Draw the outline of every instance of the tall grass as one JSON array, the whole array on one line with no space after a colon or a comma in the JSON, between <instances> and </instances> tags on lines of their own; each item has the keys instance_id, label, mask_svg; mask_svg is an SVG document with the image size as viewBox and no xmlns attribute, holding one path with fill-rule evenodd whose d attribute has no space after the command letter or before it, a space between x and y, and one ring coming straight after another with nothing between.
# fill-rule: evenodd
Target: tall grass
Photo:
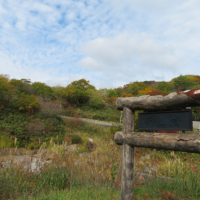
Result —
<instances>
[{"instance_id":1,"label":"tall grass","mask_svg":"<svg viewBox=\"0 0 200 200\"><path fill-rule=\"evenodd\" d=\"M52 158L52 163L45 166L41 172L37 174L25 171L23 165L12 165L8 168L0 168L0 195L1 199L34 199L106 199L120 199L121 173L122 147L115 144L113 138L116 129L112 127L111 129L106 128L84 123L78 119L74 120L66 120L61 123L65 128L65 133L63 137L53 136L49 137L37 151L38 153L45 149ZM134 183L134 199L169 199L200 199L199 166L200 157L199 154L189 153L147 149L143 148L135 148L134 155L134 172L140 173L140 176L135 176ZM65 151L66 143L70 144L73 135L77 135L82 138L83 142L76 145L76 150L73 152ZM1 147L9 147L10 141L9 137L5 139L2 135ZM143 177L141 173L149 173L150 176ZM167 177L171 177L171 179L159 178L162 176ZM92 138L94 142L89 142L88 138ZM33 129L32 124L28 129ZM43 120L48 122L48 118ZM37 121L37 118L32 119Z\"/></svg>"}]
</instances>

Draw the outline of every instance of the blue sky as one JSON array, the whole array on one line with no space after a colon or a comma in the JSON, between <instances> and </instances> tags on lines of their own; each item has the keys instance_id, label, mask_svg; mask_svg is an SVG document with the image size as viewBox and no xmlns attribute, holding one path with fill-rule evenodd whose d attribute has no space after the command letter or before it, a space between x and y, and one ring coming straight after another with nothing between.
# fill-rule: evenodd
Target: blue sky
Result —
<instances>
[{"instance_id":1,"label":"blue sky","mask_svg":"<svg viewBox=\"0 0 200 200\"><path fill-rule=\"evenodd\" d=\"M103 88L115 88L136 81L154 80L159 81L168 81L177 76L188 74L200 75L199 65L200 61L200 0L174 0L174 1L162 0L80 0L0 0L0 74L9 74L11 78L19 79L24 78L31 79L32 82L39 81L51 86L61 85L66 86L73 81L83 78L87 80L98 89Z\"/></svg>"}]
</instances>

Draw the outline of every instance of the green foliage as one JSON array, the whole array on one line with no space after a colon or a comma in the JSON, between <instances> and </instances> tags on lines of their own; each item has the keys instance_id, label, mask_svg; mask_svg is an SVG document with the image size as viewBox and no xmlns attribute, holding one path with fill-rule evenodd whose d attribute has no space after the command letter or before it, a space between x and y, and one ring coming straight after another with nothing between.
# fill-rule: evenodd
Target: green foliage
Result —
<instances>
[{"instance_id":1,"label":"green foliage","mask_svg":"<svg viewBox=\"0 0 200 200\"><path fill-rule=\"evenodd\" d=\"M103 107L103 103L102 103L101 99L100 99L97 97L93 97L90 101L90 106L95 109L101 109Z\"/></svg>"},{"instance_id":2,"label":"green foliage","mask_svg":"<svg viewBox=\"0 0 200 200\"><path fill-rule=\"evenodd\" d=\"M40 117L41 120L35 119L30 115L30 116L24 113L20 113L19 111L7 108L3 108L1 113L0 126L0 130L1 130L7 133L11 136L16 137L18 142L18 146L20 146L21 142L28 142L31 140L35 140L39 138L45 139L46 137L50 137L59 135L63 136L65 133L65 127L63 119L59 116L55 115L50 118L47 118L40 115L41 114L35 115L35 118Z\"/></svg>"},{"instance_id":3,"label":"green foliage","mask_svg":"<svg viewBox=\"0 0 200 200\"><path fill-rule=\"evenodd\" d=\"M72 87L70 86L75 87L80 87L84 89L91 89L96 90L95 87L89 84L89 81L86 81L85 79L81 79L77 81L73 81L69 86Z\"/></svg>"},{"instance_id":4,"label":"green foliage","mask_svg":"<svg viewBox=\"0 0 200 200\"><path fill-rule=\"evenodd\" d=\"M80 106L84 105L82 104L87 104L89 102L90 96L91 91L95 91L96 90L95 87L89 84L89 81L86 81L85 79L81 79L77 81L75 81L70 84L65 88L64 93L65 93L63 97L68 102L73 105Z\"/></svg>"},{"instance_id":5,"label":"green foliage","mask_svg":"<svg viewBox=\"0 0 200 200\"><path fill-rule=\"evenodd\" d=\"M79 144L83 143L83 142L82 138L78 135L72 135L71 140L72 140L72 144Z\"/></svg>"},{"instance_id":6,"label":"green foliage","mask_svg":"<svg viewBox=\"0 0 200 200\"><path fill-rule=\"evenodd\" d=\"M29 84L31 83L30 79L23 79L19 80L15 79L11 79L10 82L13 87L13 91L14 90L21 93L29 94L29 95L33 94L33 90L32 85Z\"/></svg>"},{"instance_id":7,"label":"green foliage","mask_svg":"<svg viewBox=\"0 0 200 200\"><path fill-rule=\"evenodd\" d=\"M3 148L8 147L6 148L13 147L14 147L14 142L8 135L4 134L3 134L1 135L0 136L0 149Z\"/></svg>"},{"instance_id":8,"label":"green foliage","mask_svg":"<svg viewBox=\"0 0 200 200\"><path fill-rule=\"evenodd\" d=\"M33 150L34 148L34 143L31 143L28 145L29 149Z\"/></svg>"},{"instance_id":9,"label":"green foliage","mask_svg":"<svg viewBox=\"0 0 200 200\"><path fill-rule=\"evenodd\" d=\"M108 98L113 97L118 97L118 92L114 89L109 89L108 92Z\"/></svg>"},{"instance_id":10,"label":"green foliage","mask_svg":"<svg viewBox=\"0 0 200 200\"><path fill-rule=\"evenodd\" d=\"M17 141L16 146L16 147L21 148L21 147L25 147L26 143L25 141Z\"/></svg>"},{"instance_id":11,"label":"green foliage","mask_svg":"<svg viewBox=\"0 0 200 200\"><path fill-rule=\"evenodd\" d=\"M195 85L191 88L194 89L199 89L200 87L200 85Z\"/></svg>"},{"instance_id":12,"label":"green foliage","mask_svg":"<svg viewBox=\"0 0 200 200\"><path fill-rule=\"evenodd\" d=\"M53 96L58 100L62 100L64 95L64 90L65 88L64 87L57 85L59 86L52 87L53 92Z\"/></svg>"},{"instance_id":13,"label":"green foliage","mask_svg":"<svg viewBox=\"0 0 200 200\"><path fill-rule=\"evenodd\" d=\"M53 96L54 92L53 89L49 86L44 83L39 82L35 82L32 84L33 90L34 88L34 93L35 95L39 95L42 96L43 100L47 100L46 101L55 99L54 94Z\"/></svg>"},{"instance_id":14,"label":"green foliage","mask_svg":"<svg viewBox=\"0 0 200 200\"><path fill-rule=\"evenodd\" d=\"M20 110L24 110L26 111L30 109L37 110L39 109L40 104L38 100L34 98L36 97L35 96L22 93L21 93L19 94L18 95L18 99L13 102L12 105Z\"/></svg>"},{"instance_id":15,"label":"green foliage","mask_svg":"<svg viewBox=\"0 0 200 200\"><path fill-rule=\"evenodd\" d=\"M3 103L8 102L9 102L9 99L16 93L13 93L11 89L12 89L13 86L10 84L9 79L7 75L0 75L0 107L3 106Z\"/></svg>"},{"instance_id":16,"label":"green foliage","mask_svg":"<svg viewBox=\"0 0 200 200\"><path fill-rule=\"evenodd\" d=\"M20 141L24 140L28 141L30 138L30 137L27 133L26 127L28 123L25 114L21 113L20 113L10 109L5 109L4 107L1 112L1 117L2 117L0 125L0 130L2 130L9 133L11 135L15 137Z\"/></svg>"},{"instance_id":17,"label":"green foliage","mask_svg":"<svg viewBox=\"0 0 200 200\"><path fill-rule=\"evenodd\" d=\"M125 91L128 95L130 93L134 95L137 95L139 90L146 90L144 89L148 86L144 85L146 84L142 82L137 82L136 80L136 82L128 84L124 86L126 89Z\"/></svg>"},{"instance_id":18,"label":"green foliage","mask_svg":"<svg viewBox=\"0 0 200 200\"><path fill-rule=\"evenodd\" d=\"M134 128L135 132L136 132L140 131L138 129L138 114L144 112L141 110L136 110L135 113L135 121Z\"/></svg>"},{"instance_id":19,"label":"green foliage","mask_svg":"<svg viewBox=\"0 0 200 200\"><path fill-rule=\"evenodd\" d=\"M70 86L72 87L68 87L65 89L65 93L64 97L67 101L68 102L73 105L86 104L89 100L90 95L89 94L87 90L82 87L78 86L72 86L74 87Z\"/></svg>"},{"instance_id":20,"label":"green foliage","mask_svg":"<svg viewBox=\"0 0 200 200\"><path fill-rule=\"evenodd\" d=\"M180 76L174 79L174 85L177 91L183 91L189 89L191 89L192 85L191 81L187 77L180 75Z\"/></svg>"},{"instance_id":21,"label":"green foliage","mask_svg":"<svg viewBox=\"0 0 200 200\"><path fill-rule=\"evenodd\" d=\"M122 127L123 129L122 125L118 125L117 127L112 125L112 127L110 129L111 136L112 134L114 138L115 133L119 131L122 131Z\"/></svg>"},{"instance_id":22,"label":"green foliage","mask_svg":"<svg viewBox=\"0 0 200 200\"><path fill-rule=\"evenodd\" d=\"M168 91L169 87L168 83L164 81L163 81L159 83L157 89L163 91L163 92Z\"/></svg>"},{"instance_id":23,"label":"green foliage","mask_svg":"<svg viewBox=\"0 0 200 200\"><path fill-rule=\"evenodd\" d=\"M91 99L95 98L93 99L99 99L100 103L101 101L101 106L100 105L98 106L100 110L100 106L101 107L103 107L107 105L108 96L107 95L107 89L98 89L100 90L87 89L87 91L89 94L90 98L89 102L90 102L92 101L90 100L95 101Z\"/></svg>"},{"instance_id":24,"label":"green foliage","mask_svg":"<svg viewBox=\"0 0 200 200\"><path fill-rule=\"evenodd\" d=\"M113 160L112 163L112 165L111 178L113 185L116 178L117 173L118 163Z\"/></svg>"}]
</instances>

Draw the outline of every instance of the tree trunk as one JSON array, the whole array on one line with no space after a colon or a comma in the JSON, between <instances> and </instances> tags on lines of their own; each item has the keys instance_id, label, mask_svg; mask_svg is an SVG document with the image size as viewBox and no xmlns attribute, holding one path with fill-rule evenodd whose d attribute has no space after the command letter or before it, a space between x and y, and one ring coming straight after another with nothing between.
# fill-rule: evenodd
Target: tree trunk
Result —
<instances>
[{"instance_id":1,"label":"tree trunk","mask_svg":"<svg viewBox=\"0 0 200 200\"><path fill-rule=\"evenodd\" d=\"M185 152L196 153L200 153L200 135L196 134L181 134L161 133L157 133L137 132L130 132L127 134L123 134L123 132L117 132L114 137L114 139L115 143L119 145L126 144L133 147L140 147L156 149L165 150L180 151Z\"/></svg>"}]
</instances>

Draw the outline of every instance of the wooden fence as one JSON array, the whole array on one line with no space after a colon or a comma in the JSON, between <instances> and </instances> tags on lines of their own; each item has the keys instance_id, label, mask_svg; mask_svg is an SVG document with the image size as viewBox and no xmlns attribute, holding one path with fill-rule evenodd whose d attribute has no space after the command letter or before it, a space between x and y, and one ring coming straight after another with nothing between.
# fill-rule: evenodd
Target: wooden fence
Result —
<instances>
[{"instance_id":1,"label":"wooden fence","mask_svg":"<svg viewBox=\"0 0 200 200\"><path fill-rule=\"evenodd\" d=\"M116 104L118 110L123 110L124 117L123 118L123 131L115 133L114 139L115 143L119 145L123 145L122 154L122 169L121 200L133 200L133 185L134 163L134 147L140 147L158 149L177 151L189 152L194 153L200 153L200 135L196 134L180 134L160 133L138 132L134 132L135 114L135 110L156 111L160 111L179 110L184 109L187 107L200 106L200 89L188 90L190 91L180 92L176 93L176 92L163 96L161 95L153 96L145 95L138 97L129 97L123 98L121 97L117 99Z\"/></svg>"}]
</instances>

